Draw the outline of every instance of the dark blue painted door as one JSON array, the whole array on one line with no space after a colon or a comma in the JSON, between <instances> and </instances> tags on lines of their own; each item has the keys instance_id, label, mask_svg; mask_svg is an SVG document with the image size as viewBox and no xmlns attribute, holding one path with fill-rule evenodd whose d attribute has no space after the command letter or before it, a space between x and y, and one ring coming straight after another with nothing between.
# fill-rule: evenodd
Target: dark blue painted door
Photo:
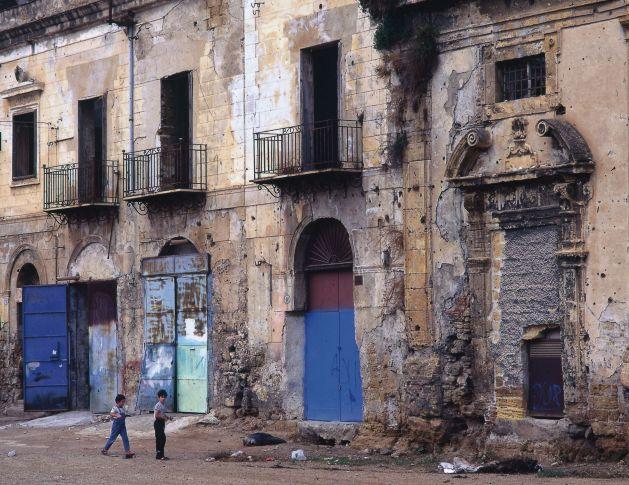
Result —
<instances>
[{"instance_id":1,"label":"dark blue painted door","mask_svg":"<svg viewBox=\"0 0 629 485\"><path fill-rule=\"evenodd\" d=\"M305 316L306 338L304 391L305 399L305 417L310 420L333 421L361 421L363 413L362 389L358 348L355 338L352 277L352 271L331 271L310 274L308 279L309 301L309 310Z\"/></svg>"},{"instance_id":2,"label":"dark blue painted door","mask_svg":"<svg viewBox=\"0 0 629 485\"><path fill-rule=\"evenodd\" d=\"M69 406L68 347L67 302L67 285L43 285L23 287L23 294L24 382L24 410L67 410Z\"/></svg>"},{"instance_id":3,"label":"dark blue painted door","mask_svg":"<svg viewBox=\"0 0 629 485\"><path fill-rule=\"evenodd\" d=\"M305 376L306 418L311 420L334 421L340 420L339 407L339 329L338 312L332 311L310 311L305 316L306 334Z\"/></svg>"}]
</instances>

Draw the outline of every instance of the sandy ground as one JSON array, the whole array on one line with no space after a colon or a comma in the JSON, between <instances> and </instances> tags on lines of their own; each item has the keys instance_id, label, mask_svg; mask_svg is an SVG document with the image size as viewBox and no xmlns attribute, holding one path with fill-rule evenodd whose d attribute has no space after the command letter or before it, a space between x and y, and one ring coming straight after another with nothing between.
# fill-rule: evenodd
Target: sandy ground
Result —
<instances>
[{"instance_id":1,"label":"sandy ground","mask_svg":"<svg viewBox=\"0 0 629 485\"><path fill-rule=\"evenodd\" d=\"M615 468L615 479L565 477L545 478L532 475L509 476L505 475L447 475L438 472L436 459L428 455L400 458L370 455L350 447L331 447L291 442L276 446L242 447L242 438L250 433L236 425L203 427L196 424L198 417L180 415L168 426L166 452L171 459L168 463L155 460L151 416L128 417L128 427L132 448L138 455L132 460L123 459L121 442L114 443L111 456L101 456L99 451L108 435L111 423L94 421L89 413L66 415L44 422L26 424L9 420L0 421L0 484L46 483L133 484L179 483L183 482L227 484L409 484L518 484L547 483L556 485L601 483L610 484L629 483L629 479L621 478L626 468ZM231 458L208 461L208 456L233 452L243 450L242 462ZM309 460L303 462L293 462L289 459L291 450L302 448ZM15 457L6 456L10 450L15 450ZM567 471L555 470L556 474L565 475ZM598 465L603 472L608 465ZM281 433L273 432L278 436L289 438Z\"/></svg>"}]
</instances>

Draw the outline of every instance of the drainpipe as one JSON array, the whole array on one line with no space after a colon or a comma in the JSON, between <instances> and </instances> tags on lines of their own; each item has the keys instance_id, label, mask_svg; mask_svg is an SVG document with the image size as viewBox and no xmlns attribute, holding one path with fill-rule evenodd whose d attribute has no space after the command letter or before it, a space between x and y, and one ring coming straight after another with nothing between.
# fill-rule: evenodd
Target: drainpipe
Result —
<instances>
[{"instance_id":1,"label":"drainpipe","mask_svg":"<svg viewBox=\"0 0 629 485\"><path fill-rule=\"evenodd\" d=\"M132 155L134 152L134 93L135 79L134 73L135 69L134 54L135 26L132 22L128 27L129 51L129 138L129 151Z\"/></svg>"}]
</instances>

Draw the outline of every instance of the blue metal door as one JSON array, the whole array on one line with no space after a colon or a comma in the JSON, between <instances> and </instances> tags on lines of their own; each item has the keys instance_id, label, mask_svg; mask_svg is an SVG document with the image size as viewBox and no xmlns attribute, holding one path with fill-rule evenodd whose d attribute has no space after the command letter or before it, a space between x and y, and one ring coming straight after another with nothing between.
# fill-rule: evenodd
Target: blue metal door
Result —
<instances>
[{"instance_id":1,"label":"blue metal door","mask_svg":"<svg viewBox=\"0 0 629 485\"><path fill-rule=\"evenodd\" d=\"M43 285L41 286L28 286L23 288L24 390L24 409L33 411L65 410L69 408L68 343L67 285Z\"/></svg>"},{"instance_id":2,"label":"blue metal door","mask_svg":"<svg viewBox=\"0 0 629 485\"><path fill-rule=\"evenodd\" d=\"M305 398L305 419L327 421L361 421L363 414L362 388L359 353L355 337L352 275L352 271L328 271L309 274L309 309L305 317L306 337L304 390Z\"/></svg>"}]
</instances>

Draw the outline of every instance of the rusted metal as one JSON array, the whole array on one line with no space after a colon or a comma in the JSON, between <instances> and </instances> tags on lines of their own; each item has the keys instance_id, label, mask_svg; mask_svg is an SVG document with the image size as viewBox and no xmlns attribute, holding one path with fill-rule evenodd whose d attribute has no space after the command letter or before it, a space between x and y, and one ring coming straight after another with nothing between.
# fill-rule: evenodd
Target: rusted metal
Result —
<instances>
[{"instance_id":1,"label":"rusted metal","mask_svg":"<svg viewBox=\"0 0 629 485\"><path fill-rule=\"evenodd\" d=\"M89 349L89 374L90 396L90 411L95 412L106 412L110 409L112 397L118 393L117 370L117 356L116 303L115 282L111 283L93 283L88 285Z\"/></svg>"},{"instance_id":2,"label":"rusted metal","mask_svg":"<svg viewBox=\"0 0 629 485\"><path fill-rule=\"evenodd\" d=\"M207 413L208 399L208 372L209 364L208 341L210 278L208 274L209 260L207 255L194 254L190 255L177 255L146 259L142 263L145 287L145 347L139 401L141 409L151 409L157 390L163 388L169 392L168 407L184 412Z\"/></svg>"}]
</instances>

